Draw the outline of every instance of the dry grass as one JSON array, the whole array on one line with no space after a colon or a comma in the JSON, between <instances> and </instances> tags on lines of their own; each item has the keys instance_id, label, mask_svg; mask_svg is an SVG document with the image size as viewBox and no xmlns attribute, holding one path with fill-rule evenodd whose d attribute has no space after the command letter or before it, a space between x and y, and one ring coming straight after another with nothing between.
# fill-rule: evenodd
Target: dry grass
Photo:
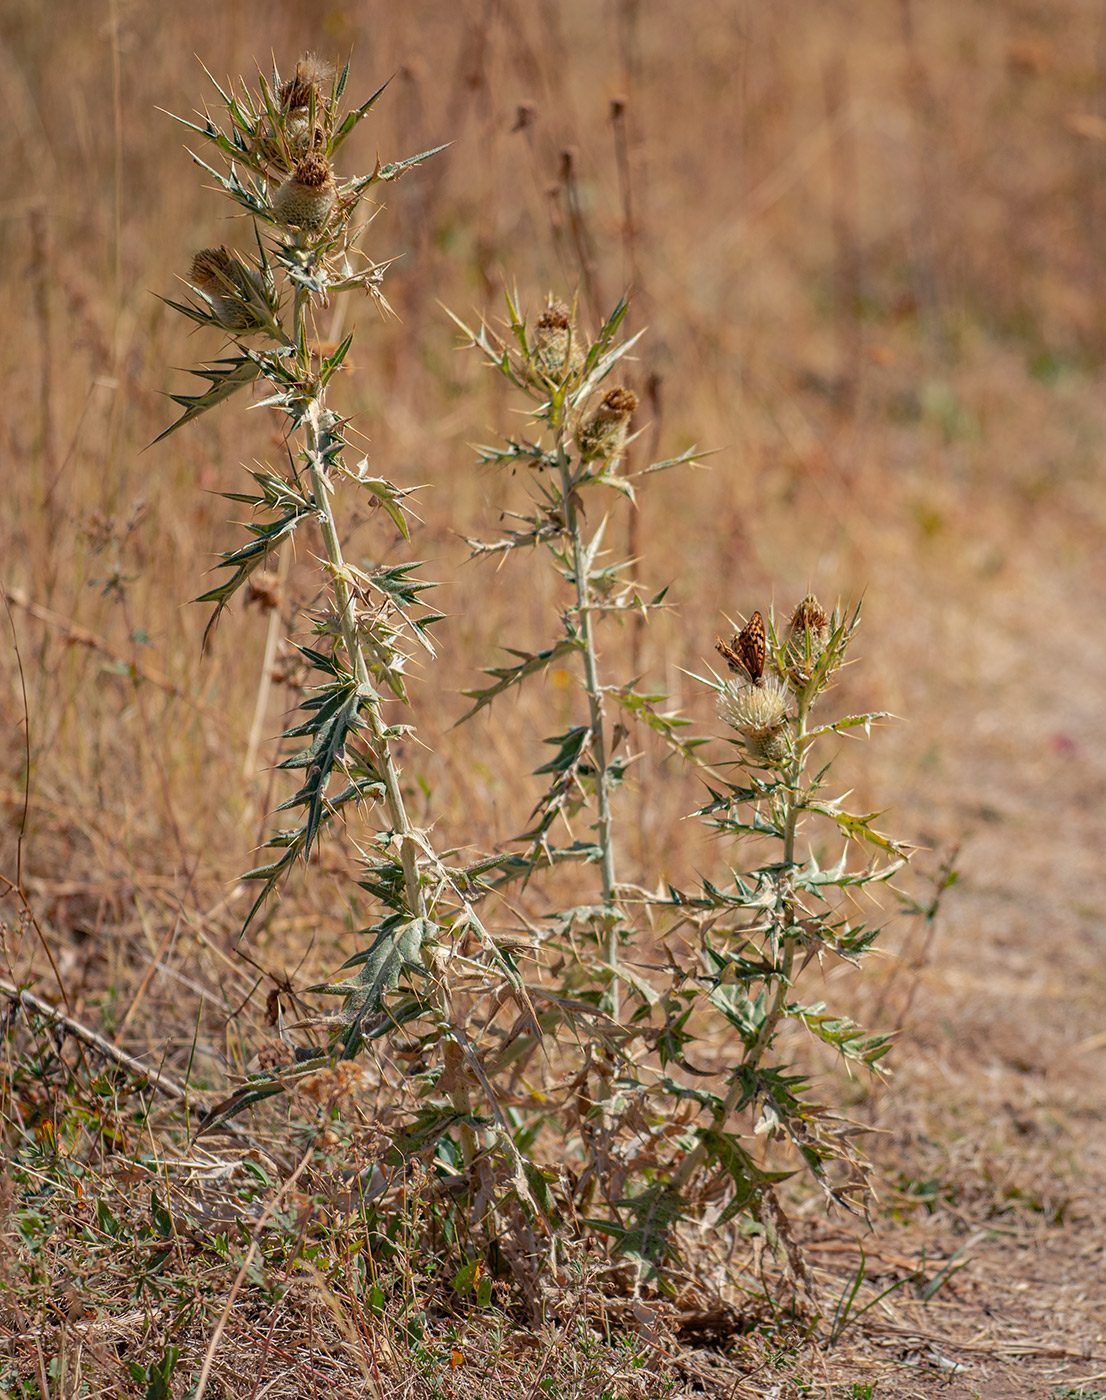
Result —
<instances>
[{"instance_id":1,"label":"dry grass","mask_svg":"<svg viewBox=\"0 0 1106 1400\"><path fill-rule=\"evenodd\" d=\"M486 531L511 498L501 479L474 470L470 445L508 412L437 306L493 311L507 275L531 300L581 282L559 172L570 148L595 269L580 290L607 305L633 279L632 329L648 326L636 387L657 376L653 428L664 456L696 443L720 449L707 471L657 484L636 521L616 522L679 609L618 645L705 725L708 707L683 671L701 669L723 617L804 594L866 596L862 665L842 678L842 705L901 714L845 772L866 807L892 805L897 833L937 852L962 841L961 876L923 959L919 928L904 924L878 971L831 988L843 1009L904 1027L890 1089L855 1088L859 1109L890 1134L875 1147L889 1186L878 1248L897 1259L873 1286L973 1239L970 1263L924 1313L896 1292L830 1354L794 1340L770 1363L730 1335L673 1363L675 1324L657 1322L667 1361L642 1342L638 1370L740 1396L739 1375L763 1363L748 1392L848 1394L874 1380L877 1395L934 1394L942 1371L924 1347L971 1364L948 1394L1024 1395L1106 1372L1106 1342L1090 1301L1102 1261L1073 1247L1106 1182L1100 1144L1104 1055L1102 649L1103 225L1106 213L1102 18L1090 4L701 3L694 9L574 0L356 7L127 3L13 4L0 15L3 381L7 506L0 527L0 578L10 609L0 691L0 874L21 879L36 923L7 895L4 971L155 1065L214 1087L258 1050L265 993L283 976L303 985L334 966L349 917L339 868L295 888L244 950L234 939L247 896L233 883L267 825L274 742L246 784L241 777L266 623L250 609L223 618L211 656L200 658L202 572L232 537L215 491L240 489L242 464L277 452L265 417L213 414L158 449L141 451L169 420L167 367L207 354L156 301L209 238L214 209L160 107L188 113L201 86L194 52L218 74L249 72L253 56L353 49L366 80L395 73L391 98L358 139L364 162L453 140L450 152L391 194L373 253L402 255L388 288L401 324L362 324L340 393L378 458L426 489L417 552L445 584L447 659L416 695L423 746L405 755L410 791L442 841L492 847L524 819L535 794L521 777L568 701L556 686L454 733L479 666L547 634L550 585L516 570L488 604L457 533ZM269 1330L296 1395L337 1388L324 1356L366 1394L496 1394L442 1352L419 1372L403 1343L362 1382L366 1335L340 1284L306 1271L286 1297L296 1325L255 1300L228 1328L223 1393L261 1394L233 1358ZM112 1328L130 1326L145 1365L171 1337L164 1310L118 1315L129 1284L90 1278L66 1222L51 1272L1 1318L41 1394L79 1393L37 1373L36 1350L82 1356L96 1393L147 1393L120 1371ZM690 822L696 781L647 759L631 796L626 876L686 880L721 858ZM191 1173L167 1106L146 1117L130 1086L113 1083L98 1124L69 1125L98 1139L94 1191L122 1217L135 1155L164 1156L167 1180ZM461 1345L507 1393L592 1362L568 1332L514 1342L508 1318L500 1354L484 1334ZM565 1374L549 1395L636 1394L604 1337L592 1377ZM192 1260L183 1244L172 1265L217 1313L237 1264ZM15 1067L43 1038L19 1030L5 1105L60 1108ZM611 98L624 97L635 236L625 238ZM71 1278L98 1318L48 1323L44 1300ZM857 1256L831 1253L832 1293L844 1288ZM292 566L290 597L301 606L311 571ZM211 1313L180 1344L201 1357ZM71 1181L54 1209L82 1221ZM19 645L29 715L27 796ZM276 734L286 701L278 689L265 732ZM368 555L383 546L368 527L355 537Z\"/></svg>"}]
</instances>

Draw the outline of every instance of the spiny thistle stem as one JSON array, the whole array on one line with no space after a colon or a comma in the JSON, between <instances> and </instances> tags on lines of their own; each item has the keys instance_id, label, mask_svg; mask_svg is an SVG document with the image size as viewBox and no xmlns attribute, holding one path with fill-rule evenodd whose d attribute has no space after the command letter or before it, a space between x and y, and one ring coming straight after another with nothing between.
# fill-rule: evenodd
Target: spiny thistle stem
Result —
<instances>
[{"instance_id":1,"label":"spiny thistle stem","mask_svg":"<svg viewBox=\"0 0 1106 1400\"><path fill-rule=\"evenodd\" d=\"M612 707L653 730L686 759L697 742L682 743L676 732L686 721L656 709L664 697L639 693L636 679L619 686L603 683L596 643L598 622L625 613L642 614L664 605L665 589L648 600L628 573L634 561L598 561L606 519L589 532L585 528L584 492L601 488L636 502L635 484L621 468L637 397L626 385L604 383L641 335L617 339L628 307L621 301L590 343L577 335L573 309L552 295L532 327L520 311L517 295L507 294L511 338L507 342L484 321L475 331L454 316L458 327L508 381L530 397L532 419L543 426L539 441L509 440L504 448L481 448L482 460L516 468L523 461L536 468L531 495L537 511L525 530L507 529L496 543L469 541L475 557L539 545L549 552L559 577L568 583L573 596L560 610L561 634L553 646L533 653L511 649L518 662L485 670L495 683L465 693L475 702L466 719L507 691L570 655L587 698L587 719L546 740L557 752L538 772L550 775L548 788L532 812L533 827L521 837L530 843L529 853L516 863L527 879L542 865L583 858L600 869L600 901L566 912L571 924L581 920L598 949L593 971L602 981L602 1008L619 1023L630 985L619 952L626 925L616 870L613 795L634 755L616 758L619 743L630 731L621 723L608 730L608 711ZM582 808L588 808L589 839L558 848L548 835L558 820L569 829ZM695 449L651 467L650 473L695 460Z\"/></svg>"},{"instance_id":2,"label":"spiny thistle stem","mask_svg":"<svg viewBox=\"0 0 1106 1400\"><path fill-rule=\"evenodd\" d=\"M391 825L398 837L408 909L413 918L426 919L428 908L418 866L419 847L408 816L389 737L381 713L379 696L373 684L356 625L356 608L332 505L330 485L320 466L318 419L323 406L322 395L314 394L304 418L306 455L310 468L313 496L333 583L342 638L356 682L367 699L362 712L367 718L373 755L384 785L386 805ZM448 991L432 966L427 966L439 1003L442 1028L452 1046L458 1030ZM456 1064L453 1070L456 1082L450 1096L455 1109L464 1119L472 1116L471 1096ZM295 306L296 343L302 360L306 360L306 302L297 287ZM473 1129L466 1122L460 1132L463 1159L467 1165L475 1158L479 1146ZM310 382L310 363L301 363L305 382Z\"/></svg>"},{"instance_id":3,"label":"spiny thistle stem","mask_svg":"<svg viewBox=\"0 0 1106 1400\"><path fill-rule=\"evenodd\" d=\"M384 999L404 979L418 985L419 1015L434 1028L425 1034L430 1052L445 1056L441 1103L432 1110L460 1142L459 1155L470 1165L479 1151L470 1093L476 1083L492 1091L467 1034L472 1004L456 993L441 940L458 916L449 894L456 884L406 810L397 758L400 729L387 722L383 707L390 693L404 703L405 639L418 641L434 656L428 630L441 620L419 596L433 584L412 575L414 563L360 570L346 560L335 512L336 489L356 480L409 540L403 489L384 477L367 476L367 458L354 473L345 466L343 422L327 405L328 385L344 361L354 335L348 335L328 354L319 344L312 317L334 294L362 290L387 309L380 282L387 263L373 263L354 247L363 230L352 223L361 196L372 185L394 179L435 152L377 166L371 175L343 179L331 160L383 90L348 112L340 107L348 72L306 53L287 78L258 76L258 92L219 88L229 125L184 123L200 140L213 146L228 168L225 175L193 153L194 158L253 220L256 251L241 253L219 245L193 255L187 301L167 303L190 320L231 335L234 353L194 372L206 384L203 393L172 396L183 412L158 440L262 379L270 388L264 404L281 410L288 421L292 472L251 471L258 494L226 493L269 519L248 521L248 543L222 555L230 576L202 596L216 605L204 642L232 597L302 525L317 524L322 540L319 562L329 585L327 614L318 627L323 646L297 648L322 683L305 688L301 718L284 736L308 741L279 766L304 771L302 786L279 810L301 812L301 826L276 832L264 845L282 855L246 876L263 883L245 926L298 859L309 861L319 839L351 805L378 809L365 887L375 896L372 923L358 932L368 941L341 969L358 968L356 975L312 989L345 998L346 1010L331 1050L349 1059L364 1045L366 1024L379 1031ZM278 627L271 619L265 666L269 674ZM487 947L491 939L465 903L466 928L479 927ZM265 691L258 698L255 733L260 731ZM282 312L290 289L290 325Z\"/></svg>"},{"instance_id":4,"label":"spiny thistle stem","mask_svg":"<svg viewBox=\"0 0 1106 1400\"><path fill-rule=\"evenodd\" d=\"M384 784L386 804L392 828L398 836L409 913L414 919L426 919L428 907L418 868L418 844L407 813L389 737L380 710L380 698L373 686L363 648L357 633L355 603L332 507L330 485L319 466L318 415L322 407L321 396L313 396L304 419L306 456L310 464L312 488L332 579L343 641L357 683L367 699L362 712L367 718L374 757ZM452 1013L451 998L440 977L430 965L428 971L436 991L443 1030L453 1044L457 1033L457 1019ZM454 1071L458 1078L450 1096L457 1113L464 1118L472 1117L472 1104L468 1086L459 1078L459 1064ZM463 1159L469 1165L479 1151L475 1131L465 1122L460 1131Z\"/></svg>"},{"instance_id":5,"label":"spiny thistle stem","mask_svg":"<svg viewBox=\"0 0 1106 1400\"><path fill-rule=\"evenodd\" d=\"M317 388L310 395L304 417L305 445L316 511L333 582L342 638L355 678L367 700L364 712L368 718L373 750L384 785L389 819L400 840L400 851L409 911L413 917L423 918L427 910L418 872L418 849L412 833L391 748L380 710L380 700L372 682L357 628L355 604L334 513L329 482L320 467L318 424L324 396ZM306 321L308 298L303 288L297 285L294 300L294 333L302 384L313 385Z\"/></svg>"},{"instance_id":6,"label":"spiny thistle stem","mask_svg":"<svg viewBox=\"0 0 1106 1400\"><path fill-rule=\"evenodd\" d=\"M317 463L317 410L319 405L317 399L305 420L305 445L311 464L311 478L319 525L331 570L343 640L354 675L367 700L364 713L368 718L373 751L384 785L389 819L400 840L400 850L409 910L413 917L425 917L426 906L418 871L418 849L406 810L397 770L380 710L380 700L372 683L356 627L354 599L349 586L345 562L331 504L329 484Z\"/></svg>"},{"instance_id":7,"label":"spiny thistle stem","mask_svg":"<svg viewBox=\"0 0 1106 1400\"><path fill-rule=\"evenodd\" d=\"M807 745L807 719L810 697L803 693L799 698L795 732L794 755L787 769L788 810L785 824L782 863L787 872L794 868L796 838L801 806L798 800L800 783ZM772 1038L782 1014L786 998L791 989L792 974L795 954L799 939L791 930L795 927L793 900L787 899L786 906L787 922L783 940L783 959L772 1006L746 1058L746 1065L755 1070ZM741 1096L732 1089L723 1104L720 1118L725 1118Z\"/></svg>"},{"instance_id":8,"label":"spiny thistle stem","mask_svg":"<svg viewBox=\"0 0 1106 1400\"><path fill-rule=\"evenodd\" d=\"M409 913L416 919L426 919L428 908L418 866L418 843L409 820L387 731L380 712L380 699L372 683L361 643L357 634L354 597L348 583L345 562L331 504L329 484L318 465L318 442L317 419L320 402L316 397L305 418L305 444L320 527L332 576L343 641L356 679L367 699L362 712L367 717L373 753L385 788L386 805L392 827L398 836ZM452 1013L451 998L438 973L428 965L428 971L436 991L443 1028L451 1043L457 1033L456 1018ZM472 1103L467 1085L458 1078L450 1096L457 1113L466 1119L472 1115ZM460 1132L463 1157L467 1166L476 1155L479 1147L473 1129L466 1122Z\"/></svg>"},{"instance_id":9,"label":"spiny thistle stem","mask_svg":"<svg viewBox=\"0 0 1106 1400\"><path fill-rule=\"evenodd\" d=\"M594 640L592 613L593 607L585 549L578 513L574 501L569 459L563 444L563 427L558 423L556 451L564 506L565 528L572 542L577 614L584 660L585 691L588 697L592 754L597 774L597 827L603 902L609 911L606 952L609 965L617 970L619 955L617 919L613 909L616 885L609 775L607 765L604 704ZM621 1010L617 971L610 988L612 1017L617 1021Z\"/></svg>"}]
</instances>

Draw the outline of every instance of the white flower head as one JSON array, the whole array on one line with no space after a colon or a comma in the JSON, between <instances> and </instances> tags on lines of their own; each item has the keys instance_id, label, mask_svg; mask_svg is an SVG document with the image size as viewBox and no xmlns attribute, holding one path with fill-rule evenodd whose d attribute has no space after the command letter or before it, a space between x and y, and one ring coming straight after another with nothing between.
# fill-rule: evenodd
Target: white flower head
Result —
<instances>
[{"instance_id":1,"label":"white flower head","mask_svg":"<svg viewBox=\"0 0 1106 1400\"><path fill-rule=\"evenodd\" d=\"M719 715L730 726L749 739L764 740L777 733L784 725L791 693L786 684L774 677L767 676L758 684L727 681L718 694L716 703Z\"/></svg>"}]
</instances>

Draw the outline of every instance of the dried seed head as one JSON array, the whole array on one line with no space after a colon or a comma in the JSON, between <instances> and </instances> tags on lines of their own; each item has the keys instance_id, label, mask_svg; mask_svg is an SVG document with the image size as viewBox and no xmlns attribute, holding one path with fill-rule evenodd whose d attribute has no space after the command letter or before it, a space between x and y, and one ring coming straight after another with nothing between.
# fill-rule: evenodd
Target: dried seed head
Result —
<instances>
[{"instance_id":1,"label":"dried seed head","mask_svg":"<svg viewBox=\"0 0 1106 1400\"><path fill-rule=\"evenodd\" d=\"M829 620L814 594L809 594L795 607L790 624L791 631L803 630L820 636L823 644L828 640L829 630Z\"/></svg>"},{"instance_id":2,"label":"dried seed head","mask_svg":"<svg viewBox=\"0 0 1106 1400\"><path fill-rule=\"evenodd\" d=\"M328 160L321 155L311 155L299 162L293 172L293 178L306 189L317 192L333 185L333 170Z\"/></svg>"},{"instance_id":3,"label":"dried seed head","mask_svg":"<svg viewBox=\"0 0 1106 1400\"><path fill-rule=\"evenodd\" d=\"M282 109L287 112L310 107L312 90L314 90L317 111L324 103L323 88L331 83L334 75L334 66L309 52L298 61L295 75L283 83L278 91Z\"/></svg>"},{"instance_id":4,"label":"dried seed head","mask_svg":"<svg viewBox=\"0 0 1106 1400\"><path fill-rule=\"evenodd\" d=\"M291 113L285 123L285 133L291 155L295 159L301 159L310 151L321 151L325 145L325 133L321 124L316 122L312 131L308 109L304 108Z\"/></svg>"},{"instance_id":5,"label":"dried seed head","mask_svg":"<svg viewBox=\"0 0 1106 1400\"><path fill-rule=\"evenodd\" d=\"M630 420L638 405L637 395L623 387L616 387L607 391L594 411L577 426L576 443L584 461L601 459L609 461L617 458L624 448Z\"/></svg>"},{"instance_id":6,"label":"dried seed head","mask_svg":"<svg viewBox=\"0 0 1106 1400\"><path fill-rule=\"evenodd\" d=\"M809 593L796 607L790 620L785 651L788 676L799 689L806 685L826 650L831 634L830 621L815 596Z\"/></svg>"},{"instance_id":7,"label":"dried seed head","mask_svg":"<svg viewBox=\"0 0 1106 1400\"><path fill-rule=\"evenodd\" d=\"M202 249L194 254L191 265L190 280L194 286L208 294L213 294L223 291L231 282L235 260L229 251L224 247Z\"/></svg>"},{"instance_id":8,"label":"dried seed head","mask_svg":"<svg viewBox=\"0 0 1106 1400\"><path fill-rule=\"evenodd\" d=\"M295 74L280 86L278 96L283 118L282 124L285 144L292 160L301 160L312 151L319 151L325 147L326 135L319 119L329 103L325 91L332 83L335 67L309 52L298 61ZM280 143L267 125L265 135L256 149L269 163L282 164ZM317 118L312 126L311 120L312 98Z\"/></svg>"},{"instance_id":9,"label":"dried seed head","mask_svg":"<svg viewBox=\"0 0 1106 1400\"><path fill-rule=\"evenodd\" d=\"M569 309L566 304L556 299L550 294L547 307L538 319L537 326L539 330L568 330L571 325L571 317Z\"/></svg>"},{"instance_id":10,"label":"dried seed head","mask_svg":"<svg viewBox=\"0 0 1106 1400\"><path fill-rule=\"evenodd\" d=\"M298 227L313 233L322 232L338 199L331 163L322 155L312 153L297 163L292 173L280 187L273 200L273 212L280 222L288 226Z\"/></svg>"},{"instance_id":11,"label":"dried seed head","mask_svg":"<svg viewBox=\"0 0 1106 1400\"><path fill-rule=\"evenodd\" d=\"M278 135L267 119L259 126L251 149L253 154L275 170L287 172L292 164L311 153L324 151L326 144L326 135L322 125L317 119L312 129L308 107L302 107L289 113L281 119L280 126L282 135Z\"/></svg>"},{"instance_id":12,"label":"dried seed head","mask_svg":"<svg viewBox=\"0 0 1106 1400\"><path fill-rule=\"evenodd\" d=\"M550 294L547 307L536 322L536 344L533 359L539 371L549 379L562 382L580 369L584 361L584 352L576 333L569 308Z\"/></svg>"},{"instance_id":13,"label":"dried seed head","mask_svg":"<svg viewBox=\"0 0 1106 1400\"><path fill-rule=\"evenodd\" d=\"M268 323L262 313L262 306L274 309L259 280L225 247L202 249L193 256L189 279L193 287L202 294L208 303L213 319L225 329L239 333L246 333L264 328Z\"/></svg>"},{"instance_id":14,"label":"dried seed head","mask_svg":"<svg viewBox=\"0 0 1106 1400\"><path fill-rule=\"evenodd\" d=\"M790 692L786 685L774 677L766 677L758 684L739 684L728 680L717 696L717 710L723 720L747 739L762 744L769 739L780 734L784 727Z\"/></svg>"}]
</instances>

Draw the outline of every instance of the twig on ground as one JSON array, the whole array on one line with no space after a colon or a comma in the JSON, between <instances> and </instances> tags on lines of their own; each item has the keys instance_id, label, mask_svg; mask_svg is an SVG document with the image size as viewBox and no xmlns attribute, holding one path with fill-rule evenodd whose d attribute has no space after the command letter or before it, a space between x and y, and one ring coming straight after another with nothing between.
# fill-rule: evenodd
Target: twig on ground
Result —
<instances>
[{"instance_id":1,"label":"twig on ground","mask_svg":"<svg viewBox=\"0 0 1106 1400\"><path fill-rule=\"evenodd\" d=\"M187 1100L190 1095L187 1088L159 1071L151 1069L95 1031L26 990L22 990L0 978L0 993L64 1029L82 1043L142 1077L154 1088L174 1099Z\"/></svg>"}]
</instances>

